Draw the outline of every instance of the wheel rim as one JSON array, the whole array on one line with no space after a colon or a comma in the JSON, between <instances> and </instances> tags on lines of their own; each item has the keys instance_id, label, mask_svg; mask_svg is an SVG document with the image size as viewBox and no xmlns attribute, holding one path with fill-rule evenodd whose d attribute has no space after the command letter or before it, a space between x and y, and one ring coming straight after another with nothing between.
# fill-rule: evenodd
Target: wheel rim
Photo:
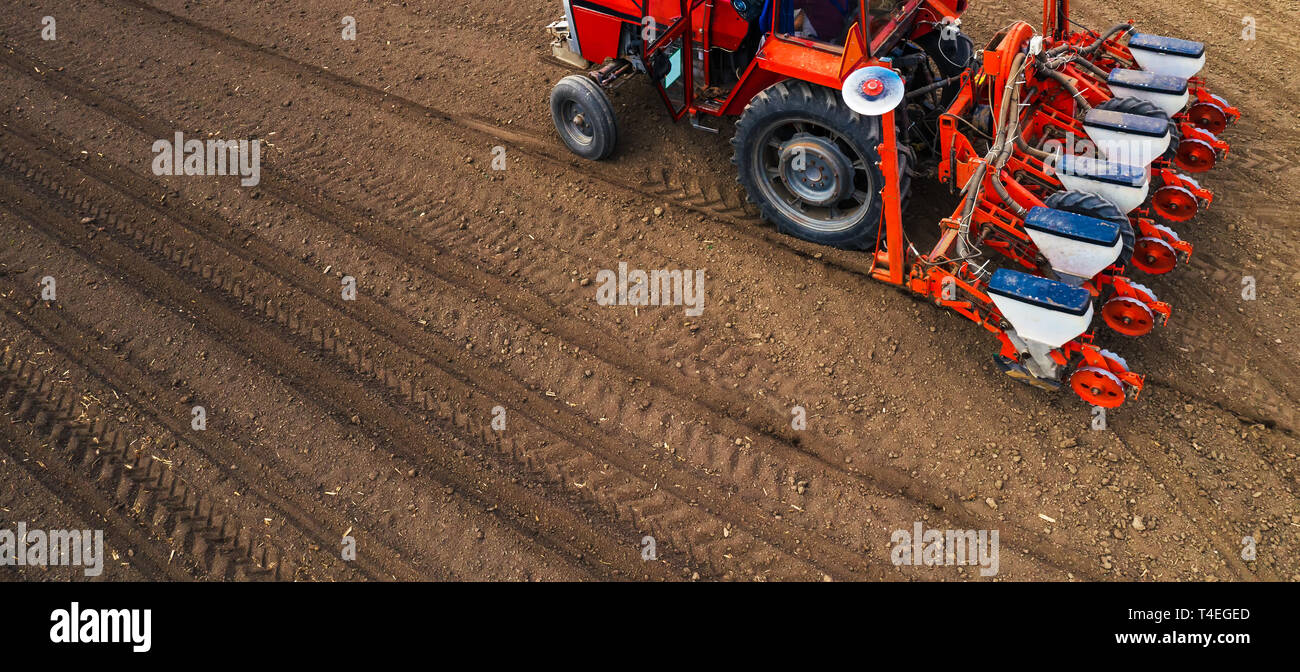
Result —
<instances>
[{"instance_id":1,"label":"wheel rim","mask_svg":"<svg viewBox=\"0 0 1300 672\"><path fill-rule=\"evenodd\" d=\"M1177 166L1189 172L1196 173L1205 172L1213 168L1216 162L1216 153L1212 146L1200 139L1187 139L1180 144L1175 162Z\"/></svg>"},{"instance_id":2,"label":"wheel rim","mask_svg":"<svg viewBox=\"0 0 1300 672\"><path fill-rule=\"evenodd\" d=\"M813 119L781 119L768 126L759 136L753 150L753 164L759 173L757 183L766 200L786 217L806 228L823 233L841 232L857 225L870 208L875 190L874 181L866 161L846 136Z\"/></svg>"},{"instance_id":3,"label":"wheel rim","mask_svg":"<svg viewBox=\"0 0 1300 672\"><path fill-rule=\"evenodd\" d=\"M1151 332L1154 326L1154 316L1150 309L1140 301L1129 297L1115 297L1106 302L1103 306L1102 311L1103 319L1110 328L1120 334L1133 337L1139 337Z\"/></svg>"},{"instance_id":4,"label":"wheel rim","mask_svg":"<svg viewBox=\"0 0 1300 672\"><path fill-rule=\"evenodd\" d=\"M1196 103L1189 111L1189 116L1193 124L1217 135L1223 132L1227 125L1227 115L1223 110L1214 104L1206 103Z\"/></svg>"},{"instance_id":5,"label":"wheel rim","mask_svg":"<svg viewBox=\"0 0 1300 672\"><path fill-rule=\"evenodd\" d=\"M1076 393L1087 402L1092 405L1108 408L1114 408L1122 405L1124 398L1124 384L1120 379L1108 371L1094 367L1084 367L1077 370L1071 377L1071 384Z\"/></svg>"},{"instance_id":6,"label":"wheel rim","mask_svg":"<svg viewBox=\"0 0 1300 672\"><path fill-rule=\"evenodd\" d=\"M1177 256L1175 250L1162 239L1151 237L1143 237L1136 242L1133 258L1133 264L1141 270L1150 274L1163 274L1172 270L1177 265Z\"/></svg>"},{"instance_id":7,"label":"wheel rim","mask_svg":"<svg viewBox=\"0 0 1300 672\"><path fill-rule=\"evenodd\" d=\"M1198 211L1199 205L1194 195L1188 189L1178 186L1164 186L1157 190L1152 199L1152 206L1162 217L1170 221L1183 222L1190 220Z\"/></svg>"},{"instance_id":8,"label":"wheel rim","mask_svg":"<svg viewBox=\"0 0 1300 672\"><path fill-rule=\"evenodd\" d=\"M562 107L562 119L566 132L577 142L584 145L590 144L594 140L595 130L591 123L587 118L587 114L577 101L569 100Z\"/></svg>"}]
</instances>

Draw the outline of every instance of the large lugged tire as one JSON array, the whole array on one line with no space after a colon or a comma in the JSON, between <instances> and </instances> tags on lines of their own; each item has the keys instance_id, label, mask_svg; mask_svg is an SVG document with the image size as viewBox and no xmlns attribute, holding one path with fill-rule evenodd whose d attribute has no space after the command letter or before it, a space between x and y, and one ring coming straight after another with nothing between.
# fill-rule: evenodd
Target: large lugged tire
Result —
<instances>
[{"instance_id":1,"label":"large lugged tire","mask_svg":"<svg viewBox=\"0 0 1300 672\"><path fill-rule=\"evenodd\" d=\"M813 242L846 249L873 249L881 221L883 176L879 169L880 119L857 115L843 104L838 91L793 80L773 85L751 100L739 121L732 141L739 182L767 220L775 225L780 232ZM900 187L905 199L909 185L910 154L899 147Z\"/></svg>"},{"instance_id":2,"label":"large lugged tire","mask_svg":"<svg viewBox=\"0 0 1300 672\"><path fill-rule=\"evenodd\" d=\"M554 88L550 97L551 113L556 129L567 147L577 155L593 160L600 160L608 157L615 149L618 139L618 128L612 105L604 91L587 75L569 75L560 80Z\"/></svg>"},{"instance_id":3,"label":"large lugged tire","mask_svg":"<svg viewBox=\"0 0 1300 672\"><path fill-rule=\"evenodd\" d=\"M1135 241L1135 234L1129 218L1116 206L1109 201L1097 195L1076 191L1062 191L1051 194L1045 201L1046 207L1115 223L1119 227L1123 245L1117 264L1128 265L1133 253Z\"/></svg>"},{"instance_id":4,"label":"large lugged tire","mask_svg":"<svg viewBox=\"0 0 1300 672\"><path fill-rule=\"evenodd\" d=\"M1177 123L1169 118L1167 114L1153 103L1132 97L1112 98L1098 105L1097 109L1114 111L1124 113L1166 119L1170 135L1170 145L1161 158L1173 160L1181 143L1181 131Z\"/></svg>"}]
</instances>

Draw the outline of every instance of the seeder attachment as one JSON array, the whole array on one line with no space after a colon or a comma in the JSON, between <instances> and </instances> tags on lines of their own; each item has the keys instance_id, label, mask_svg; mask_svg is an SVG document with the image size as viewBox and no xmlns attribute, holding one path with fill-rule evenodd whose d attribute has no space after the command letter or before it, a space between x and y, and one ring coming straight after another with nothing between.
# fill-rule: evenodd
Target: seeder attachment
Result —
<instances>
[{"instance_id":1,"label":"seeder attachment","mask_svg":"<svg viewBox=\"0 0 1300 672\"><path fill-rule=\"evenodd\" d=\"M1171 227L1189 221L1213 202L1213 194L1186 174L1208 171L1229 149L1215 134L1241 115L1207 90L1197 76L1205 65L1206 51L1201 43L1134 33L1130 26L1120 26L1104 36L1053 30L1041 39L1028 24L1017 24L1005 31L1002 42L984 53L983 68L962 80L963 89L940 121L940 176L962 190L965 202L944 224L944 238L922 264L955 260L945 267L927 266L923 282L914 278L913 289L927 292L948 279L964 292L965 301L939 301L997 333L1003 346L995 361L1006 374L1040 387L1055 388L1066 383L1089 404L1113 409L1141 390L1144 381L1119 354L1094 346L1093 317L1098 313L1109 331L1122 337L1141 337L1168 323L1173 309L1146 286L1128 277L1133 273L1166 274L1191 257L1194 248ZM983 134L970 134L983 112L993 118ZM1001 258L1003 268L989 268L993 258Z\"/></svg>"}]
</instances>

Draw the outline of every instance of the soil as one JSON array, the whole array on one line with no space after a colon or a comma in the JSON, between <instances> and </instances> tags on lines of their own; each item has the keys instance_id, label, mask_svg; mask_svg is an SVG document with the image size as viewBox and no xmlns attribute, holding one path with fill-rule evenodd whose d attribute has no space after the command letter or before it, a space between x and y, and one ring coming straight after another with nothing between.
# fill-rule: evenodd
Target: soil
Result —
<instances>
[{"instance_id":1,"label":"soil","mask_svg":"<svg viewBox=\"0 0 1300 672\"><path fill-rule=\"evenodd\" d=\"M560 16L559 3L236 0L17 0L0 19L0 475L0 519L34 528L102 528L112 557L99 580L1300 580L1300 483L1297 230L1289 213L1300 199L1296 144L1299 48L1284 27L1300 18L1290 0L1181 0L1152 7L1076 1L1075 20L1093 28L1131 17L1146 31L1205 40L1211 55L1205 78L1245 115L1223 135L1233 149L1201 183L1216 193L1210 210L1176 229L1197 248L1190 264L1142 281L1175 307L1170 324L1138 340L1098 331L1098 341L1148 377L1146 390L1094 429L1090 406L1068 392L1052 394L1018 384L994 368L995 340L965 320L868 278L866 257L779 236L746 205L729 161L731 121L715 136L669 120L649 83L636 78L612 94L623 136L613 158L597 165L569 155L551 127L547 95L566 71L550 60L544 25ZM262 139L261 184L241 188L236 177L156 177L151 145L180 131L190 138ZM597 274L622 262L639 269L706 269L706 309L607 307L594 302ZM894 566L891 532L925 528L1000 531L1000 573L985 579L973 567ZM1037 4L977 1L962 25L980 43L1015 18L1039 22ZM945 188L919 180L908 226L931 229L956 203ZM2 567L0 580L79 580L68 568ZM357 18L357 40L341 40L342 16ZM57 40L41 39L41 17L57 18ZM1256 40L1244 42L1239 15L1256 19ZM41 300L44 277L57 279L57 301ZM806 410L806 430L792 428L795 406ZM1243 277L1254 278L1255 300L1242 298ZM345 279L356 280L356 300L342 300Z\"/></svg>"}]
</instances>

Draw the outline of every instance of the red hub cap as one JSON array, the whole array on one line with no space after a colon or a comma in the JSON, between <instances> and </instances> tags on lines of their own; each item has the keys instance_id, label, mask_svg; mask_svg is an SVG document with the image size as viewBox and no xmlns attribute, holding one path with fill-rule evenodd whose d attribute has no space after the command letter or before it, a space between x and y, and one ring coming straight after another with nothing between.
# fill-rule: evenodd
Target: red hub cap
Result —
<instances>
[{"instance_id":1,"label":"red hub cap","mask_svg":"<svg viewBox=\"0 0 1300 672\"><path fill-rule=\"evenodd\" d=\"M1150 333L1154 327L1154 316L1150 309L1143 303L1136 299L1128 297L1114 297L1105 303L1102 309L1102 315L1104 320L1111 329L1126 336L1137 337Z\"/></svg>"},{"instance_id":2,"label":"red hub cap","mask_svg":"<svg viewBox=\"0 0 1300 672\"><path fill-rule=\"evenodd\" d=\"M872 78L864 81L861 86L861 91L866 95L872 97L878 96L883 92L885 87L883 82L879 79Z\"/></svg>"},{"instance_id":3,"label":"red hub cap","mask_svg":"<svg viewBox=\"0 0 1300 672\"><path fill-rule=\"evenodd\" d=\"M1198 139L1188 139L1181 142L1178 148L1175 162L1177 166L1189 172L1194 173L1206 172L1214 167L1217 157L1215 150L1210 144Z\"/></svg>"},{"instance_id":4,"label":"red hub cap","mask_svg":"<svg viewBox=\"0 0 1300 672\"><path fill-rule=\"evenodd\" d=\"M1147 274L1163 274L1172 270L1177 265L1177 254L1173 247L1160 238L1150 237L1142 237L1136 241L1132 258L1132 264Z\"/></svg>"},{"instance_id":5,"label":"red hub cap","mask_svg":"<svg viewBox=\"0 0 1300 672\"><path fill-rule=\"evenodd\" d=\"M1175 222L1184 222L1189 220L1197 213L1199 206L1197 199L1189 190L1180 186L1164 186L1157 190L1152 198L1152 206L1164 219Z\"/></svg>"},{"instance_id":6,"label":"red hub cap","mask_svg":"<svg viewBox=\"0 0 1300 672\"><path fill-rule=\"evenodd\" d=\"M1081 367L1071 377L1071 386L1078 395L1091 405L1107 408L1115 408L1121 406L1125 398L1123 382L1110 372L1100 368L1090 367Z\"/></svg>"},{"instance_id":7,"label":"red hub cap","mask_svg":"<svg viewBox=\"0 0 1300 672\"><path fill-rule=\"evenodd\" d=\"M1216 136L1223 132L1227 125L1228 121L1226 113L1219 107L1211 103L1200 102L1193 105L1189 110L1189 117L1193 124L1201 128L1208 130Z\"/></svg>"}]
</instances>

